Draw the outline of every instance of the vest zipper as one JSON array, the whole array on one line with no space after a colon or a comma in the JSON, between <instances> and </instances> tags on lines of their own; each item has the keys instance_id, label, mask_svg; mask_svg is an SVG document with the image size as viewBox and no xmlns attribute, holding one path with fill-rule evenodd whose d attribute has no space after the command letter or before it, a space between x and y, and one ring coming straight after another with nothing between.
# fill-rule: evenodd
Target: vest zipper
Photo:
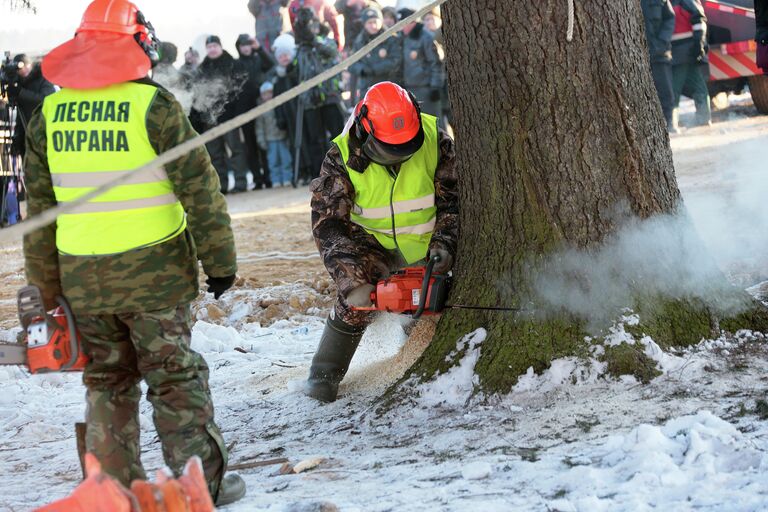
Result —
<instances>
[{"instance_id":1,"label":"vest zipper","mask_svg":"<svg viewBox=\"0 0 768 512\"><path fill-rule=\"evenodd\" d=\"M395 246L401 258L405 259L403 254L400 248L397 240L395 216L393 200L395 186L398 175L393 169L394 168L388 166L387 169L391 177L393 178L393 182L390 191L390 208L392 229L393 239Z\"/></svg>"}]
</instances>

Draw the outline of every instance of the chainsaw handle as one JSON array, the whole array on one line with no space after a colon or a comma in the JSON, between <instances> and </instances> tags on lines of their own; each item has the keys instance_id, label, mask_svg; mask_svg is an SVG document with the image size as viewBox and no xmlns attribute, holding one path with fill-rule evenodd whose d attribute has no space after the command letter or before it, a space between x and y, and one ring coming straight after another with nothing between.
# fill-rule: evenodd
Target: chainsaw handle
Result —
<instances>
[{"instance_id":1,"label":"chainsaw handle","mask_svg":"<svg viewBox=\"0 0 768 512\"><path fill-rule=\"evenodd\" d=\"M426 306L427 296L429 292L429 284L432 277L434 265L440 261L441 259L439 255L435 255L429 259L425 269L425 274L422 282L421 293L419 303L417 310L413 313L412 318L417 320L423 313Z\"/></svg>"},{"instance_id":2,"label":"chainsaw handle","mask_svg":"<svg viewBox=\"0 0 768 512\"><path fill-rule=\"evenodd\" d=\"M63 311L66 317L69 330L70 344L70 360L62 366L61 370L66 371L74 366L79 356L79 347L75 319L68 302L63 296L57 296L54 298Z\"/></svg>"}]
</instances>

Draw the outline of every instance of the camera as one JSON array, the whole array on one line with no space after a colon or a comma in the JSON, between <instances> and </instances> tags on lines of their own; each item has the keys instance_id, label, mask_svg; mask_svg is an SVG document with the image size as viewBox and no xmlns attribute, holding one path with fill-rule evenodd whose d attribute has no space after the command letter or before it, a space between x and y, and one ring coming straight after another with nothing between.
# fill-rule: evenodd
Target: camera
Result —
<instances>
[{"instance_id":1,"label":"camera","mask_svg":"<svg viewBox=\"0 0 768 512\"><path fill-rule=\"evenodd\" d=\"M6 51L4 55L2 66L0 66L0 96L8 98L9 101L13 101L16 98L11 98L9 94L9 86L16 84L20 81L19 71L25 67L25 62L21 60L12 59L10 51Z\"/></svg>"},{"instance_id":2,"label":"camera","mask_svg":"<svg viewBox=\"0 0 768 512\"><path fill-rule=\"evenodd\" d=\"M297 45L313 45L316 38L320 30L320 22L314 12L311 8L303 7L298 10L296 16L294 23L294 33Z\"/></svg>"}]
</instances>

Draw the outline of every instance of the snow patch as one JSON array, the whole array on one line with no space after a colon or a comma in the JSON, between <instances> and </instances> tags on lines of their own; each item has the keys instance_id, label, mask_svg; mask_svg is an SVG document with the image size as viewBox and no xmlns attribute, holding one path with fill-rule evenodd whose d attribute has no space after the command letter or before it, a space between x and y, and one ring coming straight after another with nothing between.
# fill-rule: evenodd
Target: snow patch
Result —
<instances>
[{"instance_id":1,"label":"snow patch","mask_svg":"<svg viewBox=\"0 0 768 512\"><path fill-rule=\"evenodd\" d=\"M765 487L759 492L759 475L768 471L768 454L754 448L734 426L707 411L701 411L694 415L683 416L669 421L663 426L641 424L626 435L612 436L593 448L585 450L583 446L563 459L569 469L563 473L550 476L544 487L568 496L550 502L550 507L562 510L628 510L664 504L661 508L668 510L693 510L705 507L715 509L719 506L727 506L727 510L757 510L763 507L750 508L760 503L766 504ZM727 497L722 494L722 489L728 489Z\"/></svg>"},{"instance_id":2,"label":"snow patch","mask_svg":"<svg viewBox=\"0 0 768 512\"><path fill-rule=\"evenodd\" d=\"M463 468L461 473L463 478L467 480L482 480L491 476L493 469L490 463L484 462L474 462L467 465Z\"/></svg>"},{"instance_id":3,"label":"snow patch","mask_svg":"<svg viewBox=\"0 0 768 512\"><path fill-rule=\"evenodd\" d=\"M459 407L464 406L471 396L479 382L479 378L474 369L480 356L481 346L487 335L487 330L480 328L465 336L457 342L456 349L451 355L451 361L463 353L463 358L447 372L436 377L431 381L417 386L418 398L418 403L425 407L433 407L441 405L452 407Z\"/></svg>"}]
</instances>

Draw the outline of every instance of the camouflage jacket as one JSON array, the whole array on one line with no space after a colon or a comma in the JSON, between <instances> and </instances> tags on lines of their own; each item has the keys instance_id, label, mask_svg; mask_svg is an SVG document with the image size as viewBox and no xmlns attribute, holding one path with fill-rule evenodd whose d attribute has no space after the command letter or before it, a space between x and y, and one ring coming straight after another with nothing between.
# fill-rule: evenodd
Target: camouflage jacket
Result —
<instances>
[{"instance_id":1,"label":"camouflage jacket","mask_svg":"<svg viewBox=\"0 0 768 512\"><path fill-rule=\"evenodd\" d=\"M220 191L219 180L205 148L201 147L166 166L166 172L187 215L187 232L172 240L158 245L109 256L71 256L58 253L56 245L56 224L51 224L24 237L25 268L28 282L42 288L45 300L50 304L54 295L63 294L69 301L76 314L111 314L159 310L190 302L198 295L198 257L202 262L205 274L221 278L236 273L236 252L226 202ZM25 161L25 178L28 195L28 212L31 217L57 205L47 160L46 119L38 108L29 123ZM169 92L160 88L147 114L146 126L151 143L156 153L160 154L197 135L191 126L181 106Z\"/></svg>"},{"instance_id":2,"label":"camouflage jacket","mask_svg":"<svg viewBox=\"0 0 768 512\"><path fill-rule=\"evenodd\" d=\"M341 295L345 296L356 287L386 277L390 270L402 263L402 258L383 249L373 236L351 221L350 216L354 202L355 191L338 148L334 145L326 155L319 177L311 183L312 232L325 266L336 283ZM459 199L455 163L454 141L441 129L439 135L439 158L435 176L436 224L429 247L445 249L455 258L458 234ZM347 164L350 168L363 171L370 163L354 137L349 136L350 154Z\"/></svg>"}]
</instances>

